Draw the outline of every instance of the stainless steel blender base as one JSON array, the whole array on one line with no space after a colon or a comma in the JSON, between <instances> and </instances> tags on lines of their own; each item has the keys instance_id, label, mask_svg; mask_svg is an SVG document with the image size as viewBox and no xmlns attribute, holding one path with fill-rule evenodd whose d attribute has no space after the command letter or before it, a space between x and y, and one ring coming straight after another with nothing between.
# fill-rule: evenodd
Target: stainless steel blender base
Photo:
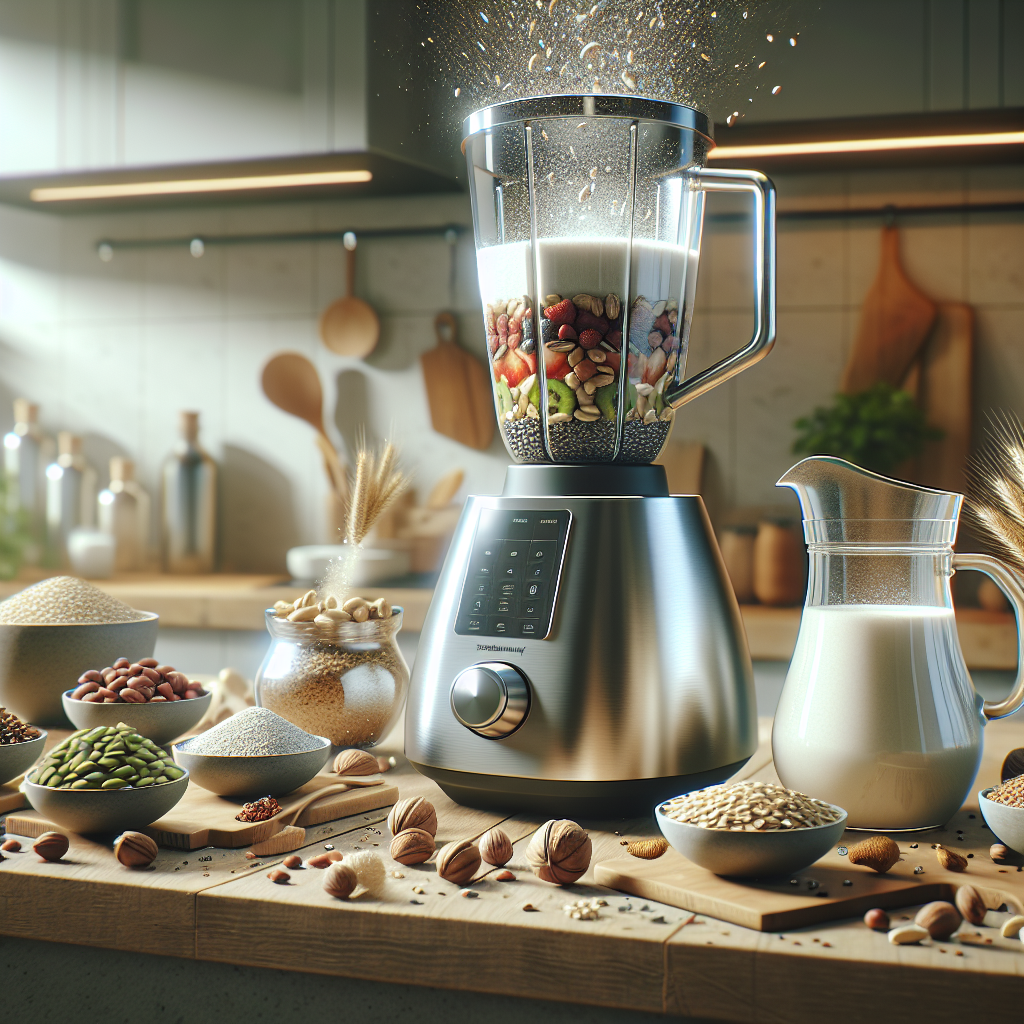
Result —
<instances>
[{"instance_id":1,"label":"stainless steel blender base","mask_svg":"<svg viewBox=\"0 0 1024 1024\"><path fill-rule=\"evenodd\" d=\"M422 631L406 710L406 753L412 763L462 803L565 813L569 805L589 805L594 816L648 813L660 799L727 778L757 749L757 725L753 675L739 611L700 496L669 496L662 467L513 466L501 497L470 497L452 543ZM526 698L508 694L507 681L522 680Z\"/></svg>"},{"instance_id":2,"label":"stainless steel blender base","mask_svg":"<svg viewBox=\"0 0 1024 1024\"><path fill-rule=\"evenodd\" d=\"M664 801L678 795L725 781L741 768L749 757L719 768L685 776L601 782L568 782L483 775L449 770L413 763L413 767L436 782L447 795L463 806L519 812L533 812L551 816L599 819L642 816Z\"/></svg>"}]
</instances>

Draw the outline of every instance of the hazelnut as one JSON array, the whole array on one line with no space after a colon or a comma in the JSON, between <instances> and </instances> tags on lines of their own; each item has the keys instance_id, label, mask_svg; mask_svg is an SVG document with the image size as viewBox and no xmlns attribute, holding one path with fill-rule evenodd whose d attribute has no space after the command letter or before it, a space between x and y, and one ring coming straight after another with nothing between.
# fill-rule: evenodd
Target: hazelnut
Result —
<instances>
[{"instance_id":1,"label":"hazelnut","mask_svg":"<svg viewBox=\"0 0 1024 1024\"><path fill-rule=\"evenodd\" d=\"M895 841L887 836L873 836L858 843L850 848L848 856L849 862L858 865L862 864L880 873L885 873L899 860L900 854L899 848Z\"/></svg>"},{"instance_id":2,"label":"hazelnut","mask_svg":"<svg viewBox=\"0 0 1024 1024\"><path fill-rule=\"evenodd\" d=\"M494 866L503 867L513 856L513 845L507 834L499 828L495 827L484 833L478 842L478 846L481 854L482 860Z\"/></svg>"},{"instance_id":3,"label":"hazelnut","mask_svg":"<svg viewBox=\"0 0 1024 1024\"><path fill-rule=\"evenodd\" d=\"M884 931L888 931L890 922L889 915L883 910L879 908L874 908L866 912L863 919L865 924L873 930Z\"/></svg>"},{"instance_id":4,"label":"hazelnut","mask_svg":"<svg viewBox=\"0 0 1024 1024\"><path fill-rule=\"evenodd\" d=\"M330 864L324 876L323 883L323 888L330 896L340 899L347 899L358 885L356 874L350 866L340 862L335 862Z\"/></svg>"},{"instance_id":5,"label":"hazelnut","mask_svg":"<svg viewBox=\"0 0 1024 1024\"><path fill-rule=\"evenodd\" d=\"M69 848L69 838L60 832L48 831L39 836L33 845L34 852L44 860L54 862L59 861L67 852Z\"/></svg>"},{"instance_id":6,"label":"hazelnut","mask_svg":"<svg viewBox=\"0 0 1024 1024\"><path fill-rule=\"evenodd\" d=\"M571 884L584 874L589 867L592 850L591 837L577 824L569 820L549 820L534 835L527 850L527 858L535 874L543 880L561 885Z\"/></svg>"},{"instance_id":7,"label":"hazelnut","mask_svg":"<svg viewBox=\"0 0 1024 1024\"><path fill-rule=\"evenodd\" d=\"M119 836L114 843L114 854L119 863L128 868L147 867L156 859L158 852L157 844L150 836L134 831L128 831Z\"/></svg>"},{"instance_id":8,"label":"hazelnut","mask_svg":"<svg viewBox=\"0 0 1024 1024\"><path fill-rule=\"evenodd\" d=\"M957 890L955 898L956 907L965 919L973 925L979 925L983 923L987 911L987 907L977 889L970 885L961 885Z\"/></svg>"},{"instance_id":9,"label":"hazelnut","mask_svg":"<svg viewBox=\"0 0 1024 1024\"><path fill-rule=\"evenodd\" d=\"M966 870L968 866L968 860L959 854L939 844L935 850L937 858L941 867L949 871L960 873Z\"/></svg>"},{"instance_id":10,"label":"hazelnut","mask_svg":"<svg viewBox=\"0 0 1024 1024\"><path fill-rule=\"evenodd\" d=\"M918 912L914 920L916 924L926 929L932 938L938 940L947 940L960 925L962 920L960 912L950 903L943 901L934 901L923 906Z\"/></svg>"},{"instance_id":11,"label":"hazelnut","mask_svg":"<svg viewBox=\"0 0 1024 1024\"><path fill-rule=\"evenodd\" d=\"M5 841L0 847L0 851L7 852L19 852L21 849L21 845L19 841L13 838Z\"/></svg>"},{"instance_id":12,"label":"hazelnut","mask_svg":"<svg viewBox=\"0 0 1024 1024\"><path fill-rule=\"evenodd\" d=\"M292 854L285 858L282 862L283 867L289 869L298 869L302 867L302 857L296 854Z\"/></svg>"},{"instance_id":13,"label":"hazelnut","mask_svg":"<svg viewBox=\"0 0 1024 1024\"><path fill-rule=\"evenodd\" d=\"M469 881L480 867L481 857L479 849L471 840L466 839L448 843L438 852L436 860L436 869L439 876L445 880L461 886Z\"/></svg>"},{"instance_id":14,"label":"hazelnut","mask_svg":"<svg viewBox=\"0 0 1024 1024\"><path fill-rule=\"evenodd\" d=\"M267 876L271 881L277 884L288 884L290 880L290 876L285 870L276 869L269 872Z\"/></svg>"},{"instance_id":15,"label":"hazelnut","mask_svg":"<svg viewBox=\"0 0 1024 1024\"><path fill-rule=\"evenodd\" d=\"M363 776L377 774L380 770L375 756L368 753L366 751L352 748L341 751L334 760L333 771L339 775L348 776Z\"/></svg>"},{"instance_id":16,"label":"hazelnut","mask_svg":"<svg viewBox=\"0 0 1024 1024\"><path fill-rule=\"evenodd\" d=\"M990 846L989 854L992 861L999 863L1003 863L1007 861L1009 857L1009 851L1008 847L1001 843L995 843Z\"/></svg>"},{"instance_id":17,"label":"hazelnut","mask_svg":"<svg viewBox=\"0 0 1024 1024\"><path fill-rule=\"evenodd\" d=\"M428 831L418 828L408 828L396 834L390 845L389 851L392 858L398 862L407 865L419 864L427 861L434 851L435 847L434 837Z\"/></svg>"},{"instance_id":18,"label":"hazelnut","mask_svg":"<svg viewBox=\"0 0 1024 1024\"><path fill-rule=\"evenodd\" d=\"M418 828L428 832L435 837L437 832L437 818L435 809L430 802L421 797L415 797L399 800L393 807L388 818L388 827L394 836L408 828Z\"/></svg>"}]
</instances>

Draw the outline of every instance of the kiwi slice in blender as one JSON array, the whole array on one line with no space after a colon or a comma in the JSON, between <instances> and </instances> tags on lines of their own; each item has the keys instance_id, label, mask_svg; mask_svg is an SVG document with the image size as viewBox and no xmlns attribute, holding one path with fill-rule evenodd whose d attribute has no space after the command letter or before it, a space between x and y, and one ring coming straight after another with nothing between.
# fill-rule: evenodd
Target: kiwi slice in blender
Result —
<instances>
[{"instance_id":1,"label":"kiwi slice in blender","mask_svg":"<svg viewBox=\"0 0 1024 1024\"><path fill-rule=\"evenodd\" d=\"M614 421L616 418L616 402L618 387L613 384L597 389L595 396L595 403L601 413L603 418Z\"/></svg>"},{"instance_id":2,"label":"kiwi slice in blender","mask_svg":"<svg viewBox=\"0 0 1024 1024\"><path fill-rule=\"evenodd\" d=\"M513 410L514 404L509 387L503 379L496 383L495 388L500 419L504 420L507 414Z\"/></svg>"},{"instance_id":3,"label":"kiwi slice in blender","mask_svg":"<svg viewBox=\"0 0 1024 1024\"><path fill-rule=\"evenodd\" d=\"M548 413L562 413L570 416L576 407L576 399L572 389L562 382L557 380L547 380L548 398Z\"/></svg>"}]
</instances>

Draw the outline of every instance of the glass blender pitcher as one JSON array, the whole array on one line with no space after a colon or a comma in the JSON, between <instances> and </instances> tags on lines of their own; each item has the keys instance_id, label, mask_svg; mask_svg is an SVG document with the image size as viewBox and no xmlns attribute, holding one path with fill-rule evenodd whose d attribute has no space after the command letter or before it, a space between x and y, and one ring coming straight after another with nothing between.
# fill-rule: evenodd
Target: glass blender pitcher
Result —
<instances>
[{"instance_id":1,"label":"glass blender pitcher","mask_svg":"<svg viewBox=\"0 0 1024 1024\"><path fill-rule=\"evenodd\" d=\"M712 144L708 118L690 107L629 96L583 95L527 98L485 108L466 119L464 144L471 186L479 275L496 414L508 449L516 463L651 463L668 440L675 409L763 358L774 342L774 188L758 172L711 170L702 167ZM746 347L684 380L706 195L708 191L747 192L754 198L755 334Z\"/></svg>"},{"instance_id":2,"label":"glass blender pitcher","mask_svg":"<svg viewBox=\"0 0 1024 1024\"><path fill-rule=\"evenodd\" d=\"M882 831L902 831L943 825L956 812L971 789L980 761L985 720L1010 715L1024 704L1024 649L1013 689L1004 701L986 702L975 692L958 641L949 579L957 569L976 569L992 577L1013 604L1019 627L1024 606L1024 589L1019 578L996 557L952 552L963 496L889 479L833 457L811 457L795 465L777 483L794 490L800 501L809 556L807 595L796 646L775 718L772 741L776 770L786 786L842 806L849 812L849 827Z\"/></svg>"}]
</instances>

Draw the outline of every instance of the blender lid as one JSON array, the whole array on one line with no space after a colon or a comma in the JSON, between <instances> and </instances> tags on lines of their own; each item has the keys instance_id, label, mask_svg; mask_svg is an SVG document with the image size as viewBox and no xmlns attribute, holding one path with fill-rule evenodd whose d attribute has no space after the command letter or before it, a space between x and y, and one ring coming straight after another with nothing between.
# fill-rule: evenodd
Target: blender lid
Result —
<instances>
[{"instance_id":1,"label":"blender lid","mask_svg":"<svg viewBox=\"0 0 1024 1024\"><path fill-rule=\"evenodd\" d=\"M468 116L463 122L463 141L480 132L504 125L536 119L569 118L622 118L668 124L698 132L713 143L713 126L707 115L696 109L682 104L629 95L607 94L568 94L527 97L500 103L479 109Z\"/></svg>"}]
</instances>

